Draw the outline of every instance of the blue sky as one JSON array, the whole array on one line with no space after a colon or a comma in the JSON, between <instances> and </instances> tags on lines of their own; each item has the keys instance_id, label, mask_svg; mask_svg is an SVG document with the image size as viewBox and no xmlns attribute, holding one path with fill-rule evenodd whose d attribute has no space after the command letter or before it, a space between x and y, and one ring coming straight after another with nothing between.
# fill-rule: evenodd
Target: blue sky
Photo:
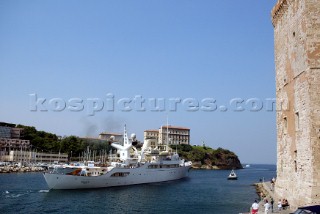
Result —
<instances>
[{"instance_id":1,"label":"blue sky","mask_svg":"<svg viewBox=\"0 0 320 214\"><path fill-rule=\"evenodd\" d=\"M129 132L135 132L141 140L145 129L158 129L165 122L168 115L170 124L191 128L191 144L205 144L214 148L221 147L235 151L243 163L276 163L276 132L275 111L262 110L253 112L251 108L242 103L246 110L240 112L234 111L235 107L228 104L232 98L240 98L246 101L251 98L257 98L265 103L266 99L275 97L275 74L273 40L273 28L271 23L270 12L276 0L263 1L245 0L241 1L193 0L173 0L71 1L54 0L50 1L33 0L27 1L5 0L0 2L0 121L36 126L37 129L63 135L96 136L103 131L121 131L126 123ZM124 112L121 103L117 106L117 101L123 98L132 99L136 96L141 96L147 100L151 98L163 98L167 105L170 98L179 98L185 102L177 103L177 111L170 111L168 106L162 111L152 112L148 103L144 103L146 111L138 111L133 104L131 112ZM201 102L205 97L214 100L218 108L214 111L189 111L187 98ZM37 98L46 98L45 104L48 111L30 111L30 94L37 94ZM96 98L104 102L104 108L93 115L88 115L88 100ZM68 111L68 100L73 98L83 99L83 111ZM57 112L48 102L55 98L66 102L66 109ZM113 94L116 103L114 111L106 111L107 94ZM220 110L222 105L228 107L226 111Z\"/></svg>"}]
</instances>

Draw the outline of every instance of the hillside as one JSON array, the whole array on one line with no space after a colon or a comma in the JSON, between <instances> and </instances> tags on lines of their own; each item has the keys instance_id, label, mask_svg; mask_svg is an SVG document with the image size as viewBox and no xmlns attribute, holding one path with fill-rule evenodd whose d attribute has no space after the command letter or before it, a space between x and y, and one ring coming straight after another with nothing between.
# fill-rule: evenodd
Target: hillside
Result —
<instances>
[{"instance_id":1,"label":"hillside","mask_svg":"<svg viewBox=\"0 0 320 214\"><path fill-rule=\"evenodd\" d=\"M220 148L215 149L205 146L203 146L177 145L177 151L181 157L187 160L192 161L193 165L192 164L193 168L202 169L243 169L241 163L236 154L228 150ZM176 146L170 146L174 149L176 149Z\"/></svg>"}]
</instances>

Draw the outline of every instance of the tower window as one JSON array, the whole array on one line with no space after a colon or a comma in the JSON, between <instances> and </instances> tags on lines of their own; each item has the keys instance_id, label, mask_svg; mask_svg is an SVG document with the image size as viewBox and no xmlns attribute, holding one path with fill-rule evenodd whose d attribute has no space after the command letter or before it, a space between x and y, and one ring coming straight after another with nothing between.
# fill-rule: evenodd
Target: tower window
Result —
<instances>
[{"instance_id":1,"label":"tower window","mask_svg":"<svg viewBox=\"0 0 320 214\"><path fill-rule=\"evenodd\" d=\"M300 123L299 118L299 112L297 112L296 111L295 116L296 130L299 130Z\"/></svg>"},{"instance_id":2,"label":"tower window","mask_svg":"<svg viewBox=\"0 0 320 214\"><path fill-rule=\"evenodd\" d=\"M284 126L286 130L288 126L288 124L287 117L285 117L283 118L284 122Z\"/></svg>"},{"instance_id":3,"label":"tower window","mask_svg":"<svg viewBox=\"0 0 320 214\"><path fill-rule=\"evenodd\" d=\"M294 160L295 158L294 163L295 172L297 172L297 160L296 162L297 158L297 150L295 150L294 153Z\"/></svg>"}]
</instances>

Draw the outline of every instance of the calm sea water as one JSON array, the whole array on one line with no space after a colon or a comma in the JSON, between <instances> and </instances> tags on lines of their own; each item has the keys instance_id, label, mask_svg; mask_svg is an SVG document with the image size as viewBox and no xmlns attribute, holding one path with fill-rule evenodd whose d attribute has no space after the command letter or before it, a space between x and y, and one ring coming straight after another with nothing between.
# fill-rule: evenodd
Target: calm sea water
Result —
<instances>
[{"instance_id":1,"label":"calm sea water","mask_svg":"<svg viewBox=\"0 0 320 214\"><path fill-rule=\"evenodd\" d=\"M41 173L0 174L0 213L114 213L198 213L237 214L241 212L248 212L253 200L258 197L252 184L259 181L263 176L267 181L276 175L276 165L251 165L252 167L235 171L240 179L235 181L226 180L230 170L191 170L188 178L176 181L123 187L115 187L99 189L83 190L49 190Z\"/></svg>"}]
</instances>

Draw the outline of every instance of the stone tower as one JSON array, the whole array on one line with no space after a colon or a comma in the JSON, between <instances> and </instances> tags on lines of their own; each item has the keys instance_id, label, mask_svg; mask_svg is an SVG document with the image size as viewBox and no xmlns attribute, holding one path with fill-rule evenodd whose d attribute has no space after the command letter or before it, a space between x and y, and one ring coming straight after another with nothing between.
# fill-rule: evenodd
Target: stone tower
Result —
<instances>
[{"instance_id":1,"label":"stone tower","mask_svg":"<svg viewBox=\"0 0 320 214\"><path fill-rule=\"evenodd\" d=\"M277 178L275 190L278 197L287 199L293 209L299 206L315 204L320 204L320 0L278 0L272 11L272 21L274 28L275 56L276 72L276 89L277 105L281 104L282 109L277 111Z\"/></svg>"}]
</instances>

